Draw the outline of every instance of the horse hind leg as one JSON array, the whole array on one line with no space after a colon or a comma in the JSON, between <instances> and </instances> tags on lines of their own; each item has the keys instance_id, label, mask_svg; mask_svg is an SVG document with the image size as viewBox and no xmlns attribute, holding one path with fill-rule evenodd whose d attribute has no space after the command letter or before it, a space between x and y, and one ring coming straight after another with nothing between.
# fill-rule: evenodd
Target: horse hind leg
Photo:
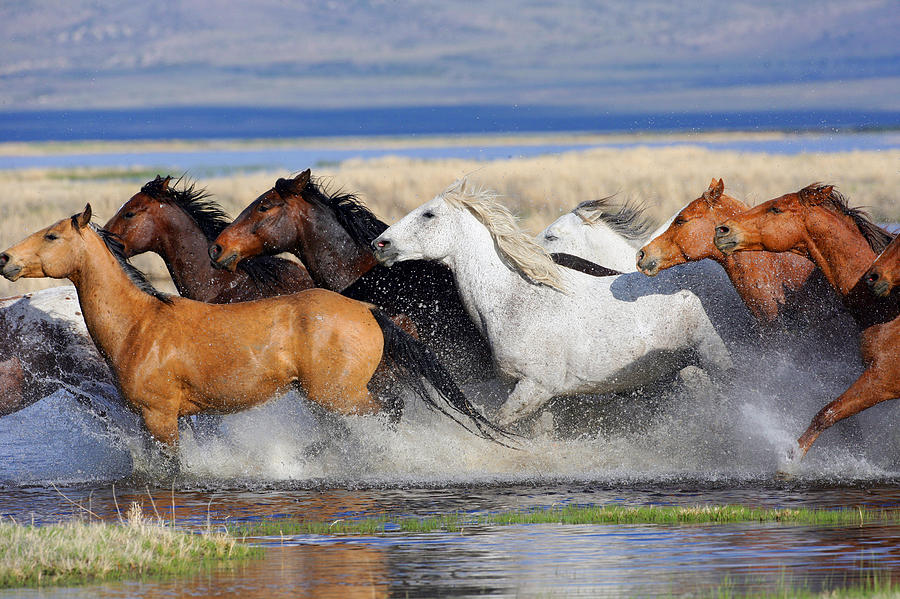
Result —
<instances>
[{"instance_id":1,"label":"horse hind leg","mask_svg":"<svg viewBox=\"0 0 900 599\"><path fill-rule=\"evenodd\" d=\"M551 395L537 383L530 379L520 379L515 387L501 407L498 413L497 424L502 428L508 427L515 422L532 414L551 399Z\"/></svg>"},{"instance_id":2,"label":"horse hind leg","mask_svg":"<svg viewBox=\"0 0 900 599\"><path fill-rule=\"evenodd\" d=\"M812 420L808 428L798 440L792 456L792 460L798 460L803 458L820 434L837 422L854 415L866 409L884 401L896 398L900 395L900 390L894 385L889 385L882 371L873 365L865 371L846 391L819 411Z\"/></svg>"}]
</instances>

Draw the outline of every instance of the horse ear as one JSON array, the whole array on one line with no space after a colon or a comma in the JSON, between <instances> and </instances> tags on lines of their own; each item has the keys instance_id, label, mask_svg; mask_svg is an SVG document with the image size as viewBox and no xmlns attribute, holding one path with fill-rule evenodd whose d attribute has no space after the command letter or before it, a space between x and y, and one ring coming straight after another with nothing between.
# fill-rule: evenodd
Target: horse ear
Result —
<instances>
[{"instance_id":1,"label":"horse ear","mask_svg":"<svg viewBox=\"0 0 900 599\"><path fill-rule=\"evenodd\" d=\"M311 173L310 169L306 169L295 177L294 181L295 187L301 189L305 187L309 182L311 178Z\"/></svg>"},{"instance_id":2,"label":"horse ear","mask_svg":"<svg viewBox=\"0 0 900 599\"><path fill-rule=\"evenodd\" d=\"M170 176L166 176L161 182L161 189L163 192L167 192L169 184L172 179L172 177ZM160 179L159 175L156 179Z\"/></svg>"},{"instance_id":3,"label":"horse ear","mask_svg":"<svg viewBox=\"0 0 900 599\"><path fill-rule=\"evenodd\" d=\"M718 179L713 178L707 190L703 194L703 199L711 206L717 201L719 200L724 190L724 183L722 179Z\"/></svg>"},{"instance_id":4,"label":"horse ear","mask_svg":"<svg viewBox=\"0 0 900 599\"><path fill-rule=\"evenodd\" d=\"M92 214L91 207L88 202L85 207L83 212L75 216L74 220L78 227L79 228L83 228L87 227L91 220Z\"/></svg>"}]
</instances>

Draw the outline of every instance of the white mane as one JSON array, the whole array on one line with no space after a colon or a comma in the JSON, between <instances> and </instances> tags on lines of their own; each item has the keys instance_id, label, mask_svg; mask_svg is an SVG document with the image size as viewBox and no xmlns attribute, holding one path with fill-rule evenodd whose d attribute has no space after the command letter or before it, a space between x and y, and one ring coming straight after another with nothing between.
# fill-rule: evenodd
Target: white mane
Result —
<instances>
[{"instance_id":1,"label":"white mane","mask_svg":"<svg viewBox=\"0 0 900 599\"><path fill-rule=\"evenodd\" d=\"M534 241L532 237L519 228L516 217L504 206L497 201L498 193L480 187L476 188L467 185L467 180L462 178L450 186L441 194L441 198L453 207L468 210L490 233L500 254L515 268L531 282L546 285L564 292L564 284L560 268L552 259L545 249Z\"/></svg>"}]
</instances>

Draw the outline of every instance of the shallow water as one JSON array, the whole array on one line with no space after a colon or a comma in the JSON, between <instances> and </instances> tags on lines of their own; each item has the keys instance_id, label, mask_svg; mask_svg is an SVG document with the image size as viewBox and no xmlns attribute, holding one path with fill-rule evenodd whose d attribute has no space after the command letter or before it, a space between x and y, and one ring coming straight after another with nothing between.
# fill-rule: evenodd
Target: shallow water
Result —
<instances>
[{"instance_id":1,"label":"shallow water","mask_svg":"<svg viewBox=\"0 0 900 599\"><path fill-rule=\"evenodd\" d=\"M322 434L300 397L290 395L259 408L222 419L218 435L199 439L183 428L179 474L168 474L135 437L98 426L97 418L62 391L0 422L0 512L21 522L50 523L91 512L111 522L135 500L149 513L191 529L281 516L321 521L378 515L415 516L452 512L490 512L570 504L683 505L734 503L770 507L895 507L900 505L900 441L892 431L900 407L888 403L867 412L856 426L826 434L791 480L777 476L782 451L806 418L778 408L762 385L743 397L714 396L714 407L739 406L730 415L682 396L680 406L642 407L638 397L608 407L649 421L642 425L602 427L599 433L572 439L536 439L513 451L480 440L413 403L397 428L373 418L347 419L351 442L311 456L304 450ZM8 592L0 596L50 597L207 596L278 597L431 596L672 596L728 585L743 591L789 585L829 588L849 584L872 572L900 575L900 526L808 527L744 524L721 526L574 526L548 525L478 528L462 533L332 539L307 535L249 540L269 547L264 560L175 579ZM800 373L787 364L773 371L771 385Z\"/></svg>"},{"instance_id":2,"label":"shallow water","mask_svg":"<svg viewBox=\"0 0 900 599\"><path fill-rule=\"evenodd\" d=\"M677 141L640 140L615 143L524 145L486 145L466 146L450 145L430 147L415 146L360 149L336 149L280 146L272 149L209 150L168 152L100 153L57 153L33 156L0 156L0 170L32 168L122 167L140 167L179 171L189 170L196 176L210 176L224 172L281 169L294 170L300 165L314 166L354 159L371 159L389 155L423 159L458 158L480 160L519 158L597 148L668 147L678 145L690 145L720 151L759 152L789 155L812 152L828 153L858 151L878 151L900 147L900 134L891 133L851 133L792 135L774 139L735 139L719 141L697 141L688 139Z\"/></svg>"}]
</instances>

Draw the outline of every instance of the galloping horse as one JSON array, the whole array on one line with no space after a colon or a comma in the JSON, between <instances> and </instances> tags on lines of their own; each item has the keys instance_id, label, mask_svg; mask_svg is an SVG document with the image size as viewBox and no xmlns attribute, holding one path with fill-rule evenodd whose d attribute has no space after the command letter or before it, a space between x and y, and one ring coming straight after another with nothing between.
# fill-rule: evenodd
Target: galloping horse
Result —
<instances>
[{"instance_id":1,"label":"galloping horse","mask_svg":"<svg viewBox=\"0 0 900 599\"><path fill-rule=\"evenodd\" d=\"M793 252L813 260L829 281L841 294L865 329L861 335L860 350L866 368L862 375L841 395L818 412L807 429L798 440L796 459L802 458L820 434L835 423L876 404L900 396L900 320L897 316L897 307L874 300L868 289L862 276L872 263L877 252L882 251L891 239L891 235L878 227L859 209L849 207L845 198L833 186L814 183L800 190L765 202L724 222L715 229L715 246L725 254L741 251Z\"/></svg>"},{"instance_id":2,"label":"galloping horse","mask_svg":"<svg viewBox=\"0 0 900 599\"><path fill-rule=\"evenodd\" d=\"M731 217L747 210L749 206L724 193L724 182L713 178L707 190L677 213L668 228L641 248L637 255L637 268L647 276L655 276L661 271L683 263L710 259L721 264L733 286L753 315L762 322L770 323L776 320L786 307L796 310L810 297L804 291L812 285L810 278L816 266L808 259L792 254L781 254L766 252L747 252L725 255L713 243L715 227ZM796 299L787 307L788 298Z\"/></svg>"},{"instance_id":3,"label":"galloping horse","mask_svg":"<svg viewBox=\"0 0 900 599\"><path fill-rule=\"evenodd\" d=\"M551 255L558 264L569 266L558 257L572 254L592 263L619 270L605 274L625 274L630 277L645 278L635 272L635 255L637 248L645 242L652 223L644 216L643 205L627 203L614 211L608 198L582 203L549 225L535 240L547 250L555 253ZM699 262L684 265L661 274L650 284L644 282L639 285L652 285L661 293L671 293L683 289L696 295L701 301L707 314L721 337L730 343L745 338L753 329L754 322L744 303L728 281L722 269L708 262ZM668 228L668 223L657 229L653 237ZM592 274L591 270L574 265L578 270Z\"/></svg>"},{"instance_id":4,"label":"galloping horse","mask_svg":"<svg viewBox=\"0 0 900 599\"><path fill-rule=\"evenodd\" d=\"M291 251L302 260L317 285L378 306L393 315L405 314L412 320L422 340L435 350L457 377L487 377L492 374L488 347L466 315L449 269L441 265L418 260L390 269L376 263L370 243L388 227L351 194L326 193L312 177L308 169L291 179L278 179L274 187L260 196L242 211L232 224L225 228L209 248L209 255L214 265L231 270L248 257Z\"/></svg>"},{"instance_id":5,"label":"galloping horse","mask_svg":"<svg viewBox=\"0 0 900 599\"><path fill-rule=\"evenodd\" d=\"M301 387L311 401L339 414L372 414L381 408L366 387L384 353L400 364L418 385L424 376L448 405L438 404L425 392L424 400L448 416L453 412L465 415L483 437L493 427L470 405L432 353L371 306L319 288L250 302L216 305L160 294L125 260L122 247L110 233L90 226L91 211L89 204L83 212L47 227L0 254L0 273L11 281L24 277L68 278L74 283L88 332L112 370L125 402L141 415L150 435L171 448L178 442L178 416L212 412L226 413L243 410L266 400L293 385Z\"/></svg>"},{"instance_id":6,"label":"galloping horse","mask_svg":"<svg viewBox=\"0 0 900 599\"><path fill-rule=\"evenodd\" d=\"M651 292L634 283L647 282L645 277L614 276L596 277L559 267L531 237L519 229L512 214L495 200L493 193L469 188L462 180L393 225L373 241L378 259L389 265L408 259L437 260L451 268L469 315L490 344L497 370L516 385L499 412L499 426L506 426L533 413L554 396L613 392L640 387L684 366L688 354L698 353L705 366L721 371L732 366L728 351L712 326L696 296L683 290L667 295Z\"/></svg>"},{"instance_id":7,"label":"galloping horse","mask_svg":"<svg viewBox=\"0 0 900 599\"><path fill-rule=\"evenodd\" d=\"M156 253L163 259L180 295L209 303L226 303L256 299L300 291L315 286L304 267L286 259L266 256L244 261L235 272L213 268L208 259L208 246L231 221L221 208L211 200L206 192L186 182L179 188L180 179L171 185L172 177L157 176L127 201L107 223L104 228L117 236L124 246L125 256L130 257L149 251Z\"/></svg>"},{"instance_id":8,"label":"galloping horse","mask_svg":"<svg viewBox=\"0 0 900 599\"><path fill-rule=\"evenodd\" d=\"M886 298L895 290L900 281L900 237L896 237L887 247L875 261L863 277L876 297Z\"/></svg>"},{"instance_id":9,"label":"galloping horse","mask_svg":"<svg viewBox=\"0 0 900 599\"><path fill-rule=\"evenodd\" d=\"M574 255L621 273L634 272L634 255L636 248L651 230L651 223L644 215L644 208L640 205L628 202L614 210L610 197L580 203L574 209L558 218L536 236L536 241L550 253Z\"/></svg>"}]
</instances>

